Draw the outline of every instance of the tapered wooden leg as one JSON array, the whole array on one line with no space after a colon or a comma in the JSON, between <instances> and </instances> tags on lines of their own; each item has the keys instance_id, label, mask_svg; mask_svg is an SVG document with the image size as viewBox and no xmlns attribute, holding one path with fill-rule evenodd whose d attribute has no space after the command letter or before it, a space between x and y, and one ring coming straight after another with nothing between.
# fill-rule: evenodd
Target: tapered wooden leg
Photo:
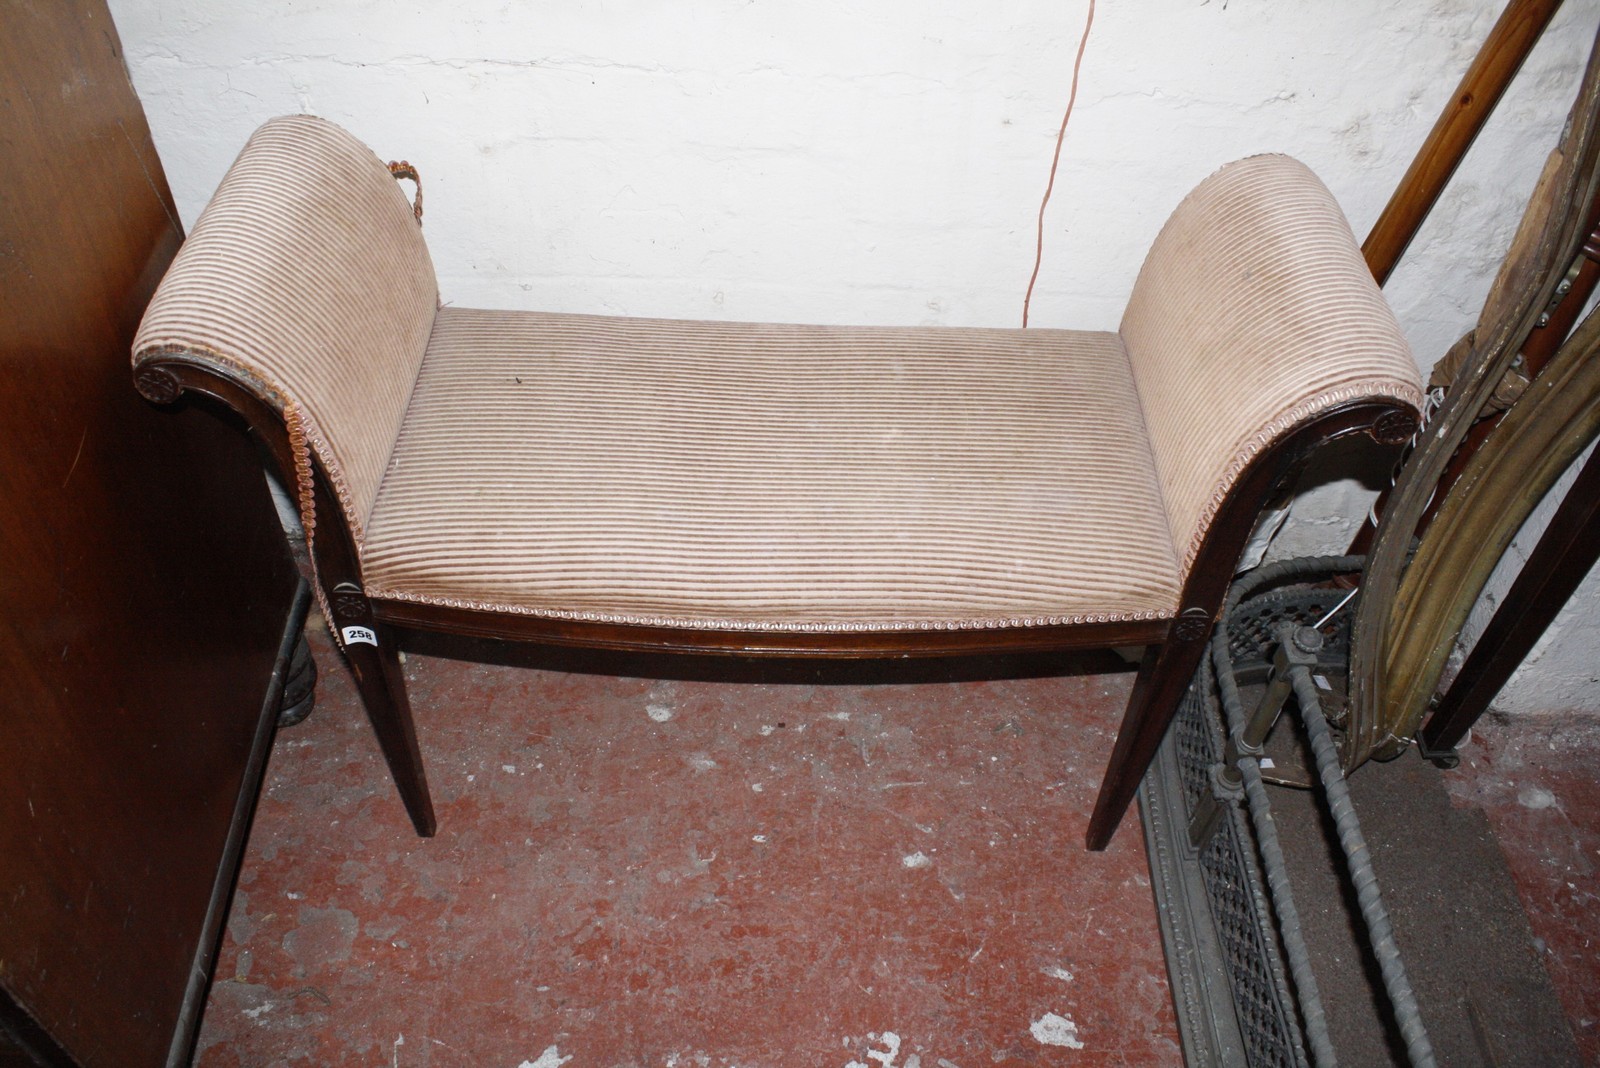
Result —
<instances>
[{"instance_id":1,"label":"tapered wooden leg","mask_svg":"<svg viewBox=\"0 0 1600 1068\"><path fill-rule=\"evenodd\" d=\"M436 830L436 821L396 648L391 630L374 622L363 626L342 627L341 639L365 708L407 812L420 836L432 837Z\"/></svg>"},{"instance_id":2,"label":"tapered wooden leg","mask_svg":"<svg viewBox=\"0 0 1600 1068\"><path fill-rule=\"evenodd\" d=\"M1147 647L1106 771L1087 832L1086 843L1090 850L1100 851L1107 847L1158 749L1208 646L1209 628L1181 625L1192 621L1185 620L1175 627L1168 643Z\"/></svg>"}]
</instances>

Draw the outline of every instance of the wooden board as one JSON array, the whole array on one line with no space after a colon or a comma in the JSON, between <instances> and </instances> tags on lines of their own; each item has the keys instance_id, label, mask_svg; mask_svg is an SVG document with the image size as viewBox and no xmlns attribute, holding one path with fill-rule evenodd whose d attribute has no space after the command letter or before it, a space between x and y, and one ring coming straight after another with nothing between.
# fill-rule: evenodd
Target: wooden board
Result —
<instances>
[{"instance_id":1,"label":"wooden board","mask_svg":"<svg viewBox=\"0 0 1600 1068\"><path fill-rule=\"evenodd\" d=\"M5 3L0 43L0 157L7 161L0 196L0 1022L27 1033L36 1056L69 1057L82 1064L151 1065L186 1059L195 966L209 964L232 876L229 845L254 796L247 769L264 751L262 710L298 579L275 519L252 446L242 434L201 409L165 412L140 399L131 385L128 345L151 290L181 241L181 228L102 0L48 4Z\"/></svg>"}]
</instances>

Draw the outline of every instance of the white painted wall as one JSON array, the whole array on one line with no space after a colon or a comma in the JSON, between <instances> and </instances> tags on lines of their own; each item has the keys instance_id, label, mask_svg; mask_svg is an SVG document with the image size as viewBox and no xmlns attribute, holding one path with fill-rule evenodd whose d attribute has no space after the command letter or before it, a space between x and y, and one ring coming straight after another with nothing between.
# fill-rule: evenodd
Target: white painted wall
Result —
<instances>
[{"instance_id":1,"label":"white painted wall","mask_svg":"<svg viewBox=\"0 0 1600 1068\"><path fill-rule=\"evenodd\" d=\"M250 130L269 116L306 110L341 122L387 159L409 158L424 174L427 234L445 299L461 304L679 317L898 324L1017 325L1034 254L1035 221L1088 1L994 0L983 5L936 0L501 2L111 0L127 56L186 225L191 224ZM1364 236L1503 4L1496 0L1100 0L1046 228L1044 266L1033 305L1033 324L1114 329L1145 249L1180 196L1221 163L1252 152L1288 151L1320 173ZM1388 290L1424 367L1470 325L1573 92L1600 10L1600 0L1569 0ZM1298 548L1339 549L1365 506L1365 488L1337 481L1299 500L1288 542ZM1600 663L1594 629L1564 624L1540 664ZM1536 676L1507 697L1513 708L1557 704ZM1600 687L1562 685L1558 703L1600 709ZM1600 604L1600 583L1592 583L1581 603Z\"/></svg>"}]
</instances>

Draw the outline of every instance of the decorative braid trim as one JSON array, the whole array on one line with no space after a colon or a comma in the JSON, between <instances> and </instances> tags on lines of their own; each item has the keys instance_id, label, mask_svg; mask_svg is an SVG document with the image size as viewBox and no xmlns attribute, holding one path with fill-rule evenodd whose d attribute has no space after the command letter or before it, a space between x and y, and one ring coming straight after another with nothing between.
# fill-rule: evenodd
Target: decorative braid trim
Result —
<instances>
[{"instance_id":1,"label":"decorative braid trim","mask_svg":"<svg viewBox=\"0 0 1600 1068\"><path fill-rule=\"evenodd\" d=\"M188 364L208 370L222 369L287 419L290 407L300 410L291 394L247 364L207 346L187 343L177 344L169 343L146 346L134 354L133 363L136 370L154 359ZM302 411L299 416L304 424L305 442L315 453L341 506L352 537L359 552L365 542L363 522L356 509L341 468L315 422Z\"/></svg>"},{"instance_id":2,"label":"decorative braid trim","mask_svg":"<svg viewBox=\"0 0 1600 1068\"><path fill-rule=\"evenodd\" d=\"M1280 435L1332 406L1355 400L1403 400L1420 409L1423 397L1416 385L1399 379L1378 378L1360 381L1354 384L1325 392L1303 402L1279 416L1243 443L1225 469L1191 534L1182 564L1182 578L1186 580L1222 505L1244 469Z\"/></svg>"},{"instance_id":3,"label":"decorative braid trim","mask_svg":"<svg viewBox=\"0 0 1600 1068\"><path fill-rule=\"evenodd\" d=\"M422 595L370 587L365 591L371 599L413 603L490 613L509 614L549 619L664 628L773 633L851 633L985 630L1093 625L1143 621L1165 621L1173 618L1172 612L1102 613L1070 615L944 620L828 621L804 621L786 622L646 615L585 610L546 609L457 598Z\"/></svg>"},{"instance_id":4,"label":"decorative braid trim","mask_svg":"<svg viewBox=\"0 0 1600 1068\"><path fill-rule=\"evenodd\" d=\"M311 452L308 446L307 419L296 403L290 401L282 407L293 459L296 499L312 574L312 586L326 625L342 649L343 643L317 565L314 539L316 522L314 469Z\"/></svg>"}]
</instances>

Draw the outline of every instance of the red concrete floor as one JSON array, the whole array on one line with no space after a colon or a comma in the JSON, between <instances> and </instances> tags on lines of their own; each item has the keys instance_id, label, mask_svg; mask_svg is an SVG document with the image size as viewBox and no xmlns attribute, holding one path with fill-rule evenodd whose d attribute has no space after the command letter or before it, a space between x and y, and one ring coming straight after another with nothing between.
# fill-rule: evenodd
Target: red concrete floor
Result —
<instances>
[{"instance_id":1,"label":"red concrete floor","mask_svg":"<svg viewBox=\"0 0 1600 1068\"><path fill-rule=\"evenodd\" d=\"M199 1065L498 1066L502 1068L967 1068L979 1065L1180 1065L1181 1058L1137 817L1131 814L1107 853L1088 854L1080 842L1131 675L865 685L693 681L501 667L412 654L405 666L441 826L431 842L411 833L344 670L322 637L315 645L323 672L314 717L278 736L200 1038Z\"/></svg>"},{"instance_id":2,"label":"red concrete floor","mask_svg":"<svg viewBox=\"0 0 1600 1068\"><path fill-rule=\"evenodd\" d=\"M1448 778L1453 803L1482 807L1505 855L1542 956L1585 1063L1600 1066L1600 918L1595 907L1600 900L1600 742L1600 720L1593 716L1528 716L1511 718L1490 714L1462 747L1459 773Z\"/></svg>"},{"instance_id":3,"label":"red concrete floor","mask_svg":"<svg viewBox=\"0 0 1600 1068\"><path fill-rule=\"evenodd\" d=\"M1142 845L1132 817L1105 854L1087 854L1079 843L1130 676L1123 674L871 685L665 680L650 665L609 664L612 675L505 667L413 654L406 667L442 829L431 842L412 835L341 663L313 628L322 677L312 720L279 734L200 1037L199 1065L503 1066L507 1068L971 1068L975 1065L1176 1065L1181 1062ZM1449 786L1456 804L1482 806L1498 836L1586 1063L1600 1065L1600 925L1592 908L1600 892L1600 724L1590 717L1488 718L1465 747Z\"/></svg>"}]
</instances>

